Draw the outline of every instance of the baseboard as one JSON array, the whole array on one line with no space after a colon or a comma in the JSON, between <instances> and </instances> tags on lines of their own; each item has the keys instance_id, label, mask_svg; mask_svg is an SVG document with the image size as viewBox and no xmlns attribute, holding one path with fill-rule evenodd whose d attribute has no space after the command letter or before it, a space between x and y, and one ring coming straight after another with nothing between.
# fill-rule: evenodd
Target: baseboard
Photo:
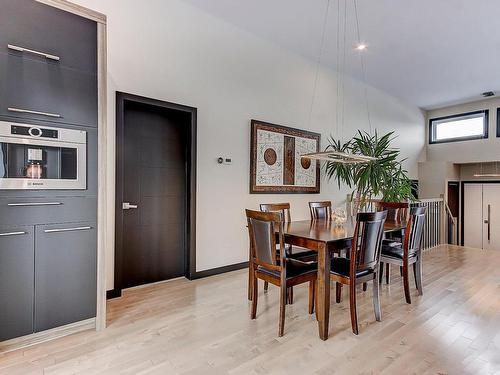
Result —
<instances>
[{"instance_id":1,"label":"baseboard","mask_svg":"<svg viewBox=\"0 0 500 375\"><path fill-rule=\"evenodd\" d=\"M107 300L121 297L122 295L122 290L120 289L113 289L106 291L106 298Z\"/></svg>"},{"instance_id":2,"label":"baseboard","mask_svg":"<svg viewBox=\"0 0 500 375\"><path fill-rule=\"evenodd\" d=\"M225 266L224 266L206 270L195 272L193 275L192 273L190 279L193 280L224 273L242 269L248 267L248 261L247 261L239 263Z\"/></svg>"},{"instance_id":3,"label":"baseboard","mask_svg":"<svg viewBox=\"0 0 500 375\"><path fill-rule=\"evenodd\" d=\"M93 329L96 327L95 318L91 318L89 319L44 331L35 333L1 342L0 343L0 353L4 353L9 352L59 338L83 331Z\"/></svg>"}]
</instances>

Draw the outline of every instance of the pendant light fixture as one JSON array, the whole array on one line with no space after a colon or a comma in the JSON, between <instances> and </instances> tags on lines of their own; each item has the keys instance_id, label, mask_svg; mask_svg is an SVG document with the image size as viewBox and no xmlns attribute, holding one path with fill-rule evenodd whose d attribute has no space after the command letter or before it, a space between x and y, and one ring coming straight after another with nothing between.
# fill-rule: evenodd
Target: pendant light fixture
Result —
<instances>
[{"instance_id":1,"label":"pendant light fixture","mask_svg":"<svg viewBox=\"0 0 500 375\"><path fill-rule=\"evenodd\" d=\"M340 138L343 139L344 115L344 97L345 91L344 87L345 71L345 62L347 46L346 41L347 11L347 6L348 2L344 0L343 18L341 14L341 0L337 0L337 67L336 65L337 73L336 81L337 89L336 126L337 134L339 134L339 121L340 123ZM371 161L377 160L377 158L365 155L356 154L335 150L321 152L309 153L301 155L301 158L305 159L332 162L344 164L354 164L367 163ZM310 124L317 88L320 67L324 49L326 30L330 5L330 0L327 0L327 5L324 18L320 46L320 50L316 66L316 71L313 88L313 92L308 122ZM357 43L353 49L361 53L367 49L368 45L361 41L357 8L357 0L354 0L354 8L356 20ZM368 121L371 134L371 122L365 80L365 68L362 54L360 57L363 77L363 81L365 85L365 98ZM341 42L343 42L343 48L341 48ZM340 107L342 107L342 111L340 113ZM343 53L341 57L341 49Z\"/></svg>"}]
</instances>

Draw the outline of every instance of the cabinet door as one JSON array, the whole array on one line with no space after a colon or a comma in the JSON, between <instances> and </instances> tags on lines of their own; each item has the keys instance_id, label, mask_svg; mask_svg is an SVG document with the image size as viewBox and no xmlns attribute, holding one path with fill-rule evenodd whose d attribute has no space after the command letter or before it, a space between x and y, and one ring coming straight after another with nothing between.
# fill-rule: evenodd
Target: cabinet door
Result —
<instances>
[{"instance_id":1,"label":"cabinet door","mask_svg":"<svg viewBox=\"0 0 500 375\"><path fill-rule=\"evenodd\" d=\"M500 184L492 183L483 184L483 248L486 250L500 250Z\"/></svg>"},{"instance_id":2,"label":"cabinet door","mask_svg":"<svg viewBox=\"0 0 500 375\"><path fill-rule=\"evenodd\" d=\"M26 119L31 119L95 127L97 126L97 75L71 69L55 64L23 58L10 53L0 53L0 111L0 115Z\"/></svg>"},{"instance_id":3,"label":"cabinet door","mask_svg":"<svg viewBox=\"0 0 500 375\"><path fill-rule=\"evenodd\" d=\"M96 316L96 251L97 243L95 222L80 222L76 223L53 225L36 225L35 272L35 332L41 331L79 321L91 318Z\"/></svg>"},{"instance_id":4,"label":"cabinet door","mask_svg":"<svg viewBox=\"0 0 500 375\"><path fill-rule=\"evenodd\" d=\"M1 28L0 39L0 51L14 51L6 46L13 45L44 53L58 56L60 60L47 59L49 63L59 64L71 68L97 74L97 22L55 8L32 0L1 0L0 21ZM28 52L18 52L14 52L27 58L42 61L46 60L43 56Z\"/></svg>"},{"instance_id":5,"label":"cabinet door","mask_svg":"<svg viewBox=\"0 0 500 375\"><path fill-rule=\"evenodd\" d=\"M33 333L34 254L34 246L33 227L29 226L0 226L0 341L22 336Z\"/></svg>"}]
</instances>

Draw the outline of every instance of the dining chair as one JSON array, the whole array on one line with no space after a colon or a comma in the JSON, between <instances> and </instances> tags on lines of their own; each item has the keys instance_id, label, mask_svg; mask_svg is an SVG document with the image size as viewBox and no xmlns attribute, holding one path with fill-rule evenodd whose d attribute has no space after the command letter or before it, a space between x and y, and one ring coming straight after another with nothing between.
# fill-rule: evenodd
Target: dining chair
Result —
<instances>
[{"instance_id":1,"label":"dining chair","mask_svg":"<svg viewBox=\"0 0 500 375\"><path fill-rule=\"evenodd\" d=\"M311 218L311 220L327 220L331 219L332 215L332 202L330 201L321 201L317 202L309 202L309 206Z\"/></svg>"},{"instance_id":2,"label":"dining chair","mask_svg":"<svg viewBox=\"0 0 500 375\"><path fill-rule=\"evenodd\" d=\"M422 274L422 254L421 247L425 217L426 207L411 207L410 212L405 231L403 243L393 242L382 245L382 252L380 270L380 281L382 280L383 272L383 264L392 264L399 265L403 269L402 276L406 303L411 304L411 299L409 285L409 266L413 265L414 276L416 285L419 295L423 295ZM388 277L386 282L389 283Z\"/></svg>"},{"instance_id":3,"label":"dining chair","mask_svg":"<svg viewBox=\"0 0 500 375\"><path fill-rule=\"evenodd\" d=\"M387 210L382 212L364 213L358 213L352 243L349 259L340 257L332 258L330 273L331 280L336 282L336 301L340 302L342 290L342 285L349 285L350 309L352 330L355 335L359 334L356 307L356 285L365 283L371 281L373 282L373 302L376 320L381 321L381 313L379 291L379 280L378 276L384 225L387 215Z\"/></svg>"},{"instance_id":4,"label":"dining chair","mask_svg":"<svg viewBox=\"0 0 500 375\"><path fill-rule=\"evenodd\" d=\"M410 206L409 202L386 202L380 201L376 203L377 211L387 211L387 221L405 221L407 218Z\"/></svg>"},{"instance_id":5,"label":"dining chair","mask_svg":"<svg viewBox=\"0 0 500 375\"><path fill-rule=\"evenodd\" d=\"M317 252L298 247L293 247L289 244L285 244L285 248L289 257L308 262L317 262ZM290 203L269 203L267 204L260 204L260 210L263 212L278 212L282 213L284 220L284 224L291 222L291 216ZM288 295L288 302L293 305L293 288L290 288ZM264 290L267 291L268 289L268 282L264 282ZM277 257L279 258L278 250L277 252ZM294 252L294 249L299 251Z\"/></svg>"},{"instance_id":6,"label":"dining chair","mask_svg":"<svg viewBox=\"0 0 500 375\"><path fill-rule=\"evenodd\" d=\"M299 284L309 282L309 314L314 313L317 270L317 264L304 262L288 257L284 247L284 224L282 212L269 212L253 211L247 209L246 212L250 241L252 267L254 274L253 278L251 320L256 318L258 295L258 278L281 288L280 293L279 337L284 336L285 310L287 295L287 289ZM276 257L276 246L280 248L278 260ZM279 231L276 237L276 225Z\"/></svg>"},{"instance_id":7,"label":"dining chair","mask_svg":"<svg viewBox=\"0 0 500 375\"><path fill-rule=\"evenodd\" d=\"M410 205L408 202L390 202L378 201L376 204L377 210L382 211L387 210L388 214L387 217L387 221L407 221ZM394 242L401 242L404 235L404 231L397 231L399 232L391 233L387 234L386 239L383 240L383 245L389 245ZM386 263L386 282L389 283L390 281L390 265ZM400 267L400 273L402 277L403 271Z\"/></svg>"}]
</instances>

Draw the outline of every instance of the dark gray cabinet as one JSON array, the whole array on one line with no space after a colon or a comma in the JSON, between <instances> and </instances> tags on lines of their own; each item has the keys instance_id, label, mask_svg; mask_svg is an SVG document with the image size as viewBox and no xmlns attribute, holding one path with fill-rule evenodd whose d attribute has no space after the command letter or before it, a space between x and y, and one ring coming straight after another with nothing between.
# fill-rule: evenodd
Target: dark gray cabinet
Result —
<instances>
[{"instance_id":1,"label":"dark gray cabinet","mask_svg":"<svg viewBox=\"0 0 500 375\"><path fill-rule=\"evenodd\" d=\"M2 0L0 8L0 116L2 120L34 125L78 129L87 131L87 190L0 190L0 341L33 333L96 317L97 253L97 131L98 113L97 60L97 23L33 0Z\"/></svg>"},{"instance_id":2,"label":"dark gray cabinet","mask_svg":"<svg viewBox=\"0 0 500 375\"><path fill-rule=\"evenodd\" d=\"M9 44L30 49L36 51L58 56L59 60L47 60L43 57L32 53L14 51L18 55L26 58L50 63L95 74L97 73L97 29L94 21L39 3L33 0L2 0L0 15L0 52L13 51L7 48Z\"/></svg>"},{"instance_id":3,"label":"dark gray cabinet","mask_svg":"<svg viewBox=\"0 0 500 375\"><path fill-rule=\"evenodd\" d=\"M37 224L56 223L74 222L81 221L96 221L97 217L97 199L94 197L62 197L50 196L42 198L33 198L29 197L21 198L6 198L0 197L0 225L29 224L33 225Z\"/></svg>"},{"instance_id":4,"label":"dark gray cabinet","mask_svg":"<svg viewBox=\"0 0 500 375\"><path fill-rule=\"evenodd\" d=\"M74 70L57 64L49 64L45 62L28 59L8 53L0 53L0 107L0 115L39 120L95 127L97 126L97 75Z\"/></svg>"},{"instance_id":5,"label":"dark gray cabinet","mask_svg":"<svg viewBox=\"0 0 500 375\"><path fill-rule=\"evenodd\" d=\"M34 262L34 235L32 226L0 226L0 341L33 333Z\"/></svg>"},{"instance_id":6,"label":"dark gray cabinet","mask_svg":"<svg viewBox=\"0 0 500 375\"><path fill-rule=\"evenodd\" d=\"M36 227L35 294L35 319L34 326L36 332L94 317L96 313L96 225L92 222L79 222L62 225L40 225Z\"/></svg>"}]
</instances>

